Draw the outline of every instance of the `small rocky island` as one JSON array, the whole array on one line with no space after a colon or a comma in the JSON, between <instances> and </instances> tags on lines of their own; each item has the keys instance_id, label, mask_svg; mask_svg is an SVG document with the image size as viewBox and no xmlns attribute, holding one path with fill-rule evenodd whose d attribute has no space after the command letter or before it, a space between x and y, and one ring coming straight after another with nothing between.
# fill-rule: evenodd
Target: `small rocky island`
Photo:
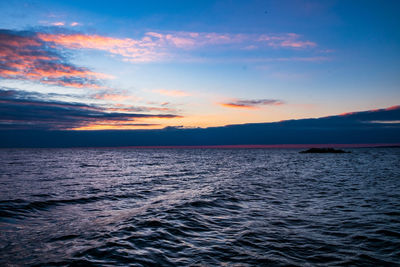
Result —
<instances>
[{"instance_id":1,"label":"small rocky island","mask_svg":"<svg viewBox=\"0 0 400 267\"><path fill-rule=\"evenodd\" d=\"M345 151L340 149L328 148L311 148L309 149L304 151L298 152L301 153L350 153L349 151Z\"/></svg>"}]
</instances>

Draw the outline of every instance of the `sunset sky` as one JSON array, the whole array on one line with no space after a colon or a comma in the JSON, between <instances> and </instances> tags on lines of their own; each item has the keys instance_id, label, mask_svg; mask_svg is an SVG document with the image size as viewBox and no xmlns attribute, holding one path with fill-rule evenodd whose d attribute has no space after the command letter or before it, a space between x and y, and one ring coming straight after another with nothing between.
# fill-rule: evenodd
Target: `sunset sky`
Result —
<instances>
[{"instance_id":1,"label":"sunset sky","mask_svg":"<svg viewBox=\"0 0 400 267\"><path fill-rule=\"evenodd\" d=\"M400 1L309 1L303 0L281 1L80 1L0 1L0 103L3 107L0 124L3 128L74 129L80 130L99 129L151 129L169 126L204 127L257 122L271 122L292 119L321 117L349 112L388 108L400 103ZM30 119L30 114L41 114L34 118Z\"/></svg>"}]
</instances>

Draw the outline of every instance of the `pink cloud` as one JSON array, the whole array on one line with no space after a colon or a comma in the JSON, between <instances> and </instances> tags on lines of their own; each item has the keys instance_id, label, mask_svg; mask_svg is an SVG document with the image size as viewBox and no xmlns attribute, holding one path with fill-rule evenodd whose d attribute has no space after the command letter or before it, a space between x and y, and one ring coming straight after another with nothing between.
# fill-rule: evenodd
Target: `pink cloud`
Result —
<instances>
[{"instance_id":1,"label":"pink cloud","mask_svg":"<svg viewBox=\"0 0 400 267\"><path fill-rule=\"evenodd\" d=\"M281 44L282 47L302 48L312 47L316 46L316 43L308 41L299 41L285 40L287 41L283 41Z\"/></svg>"},{"instance_id":2,"label":"pink cloud","mask_svg":"<svg viewBox=\"0 0 400 267\"><path fill-rule=\"evenodd\" d=\"M63 22L53 22L55 23L51 23L51 25L56 26L63 26L66 24Z\"/></svg>"},{"instance_id":3,"label":"pink cloud","mask_svg":"<svg viewBox=\"0 0 400 267\"><path fill-rule=\"evenodd\" d=\"M96 35L74 34L53 34L39 33L37 36L43 41L56 44L67 48L76 49L93 49L106 51L113 54L121 55L131 61L141 62L156 61L164 57L166 55L161 51L155 50L154 47L159 45L150 38L145 38L138 40L127 38L123 39Z\"/></svg>"},{"instance_id":4,"label":"pink cloud","mask_svg":"<svg viewBox=\"0 0 400 267\"><path fill-rule=\"evenodd\" d=\"M208 46L228 46L234 48L255 50L263 47L303 49L315 47L316 43L306 40L301 40L301 36L293 33L281 34L263 34L259 35L255 34L242 34L195 32L171 32L167 33L151 32L146 32L143 37L139 39L107 37L108 36L81 34L56 34L40 33L36 36L42 41L72 49L93 49L106 51L110 53L122 56L125 60L135 62L142 62L159 61L179 57L178 49L195 49Z\"/></svg>"},{"instance_id":5,"label":"pink cloud","mask_svg":"<svg viewBox=\"0 0 400 267\"><path fill-rule=\"evenodd\" d=\"M148 32L144 35L154 37L156 42L160 45L165 46L172 46L172 47L189 49L203 46L212 45L218 45L238 43L243 42L247 35L239 34L213 33L189 32L180 32L164 33Z\"/></svg>"}]
</instances>

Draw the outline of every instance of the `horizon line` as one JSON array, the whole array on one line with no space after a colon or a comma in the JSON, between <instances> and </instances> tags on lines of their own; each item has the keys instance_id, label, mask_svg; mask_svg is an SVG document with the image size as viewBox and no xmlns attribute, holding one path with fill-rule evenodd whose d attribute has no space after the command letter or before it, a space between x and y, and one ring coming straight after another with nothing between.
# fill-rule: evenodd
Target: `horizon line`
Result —
<instances>
[{"instance_id":1,"label":"horizon line","mask_svg":"<svg viewBox=\"0 0 400 267\"><path fill-rule=\"evenodd\" d=\"M154 146L87 146L89 147L82 146L60 147L4 147L0 148L1 149L55 149L60 148L65 149L65 148L69 149L86 148L100 148L107 149L105 148L124 149L289 149L312 148L365 148L396 147L400 147L400 143L373 143L371 144L365 143L361 144L281 144L259 145L193 145L176 145Z\"/></svg>"}]
</instances>

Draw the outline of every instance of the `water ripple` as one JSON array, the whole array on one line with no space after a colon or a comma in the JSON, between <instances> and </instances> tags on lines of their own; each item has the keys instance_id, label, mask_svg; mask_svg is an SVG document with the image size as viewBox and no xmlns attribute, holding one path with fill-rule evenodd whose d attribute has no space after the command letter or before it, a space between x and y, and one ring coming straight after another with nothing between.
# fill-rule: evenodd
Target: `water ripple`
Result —
<instances>
[{"instance_id":1,"label":"water ripple","mask_svg":"<svg viewBox=\"0 0 400 267\"><path fill-rule=\"evenodd\" d=\"M65 266L157 266L334 266L338 265L367 266L399 266L400 260L400 149L370 149L353 149L352 154L334 155L298 154L298 150L262 149L178 149L32 149L0 150L0 265Z\"/></svg>"}]
</instances>

